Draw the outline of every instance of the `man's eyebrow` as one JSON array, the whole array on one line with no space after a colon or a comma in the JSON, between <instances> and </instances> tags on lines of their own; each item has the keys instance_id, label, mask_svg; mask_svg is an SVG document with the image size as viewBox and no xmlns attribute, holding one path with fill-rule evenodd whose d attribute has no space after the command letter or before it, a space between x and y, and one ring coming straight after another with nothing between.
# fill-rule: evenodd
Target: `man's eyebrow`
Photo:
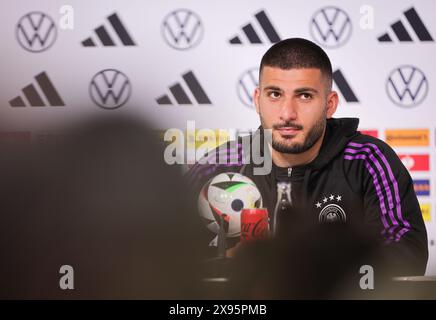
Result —
<instances>
[{"instance_id":1,"label":"man's eyebrow","mask_svg":"<svg viewBox=\"0 0 436 320\"><path fill-rule=\"evenodd\" d=\"M294 90L294 93L298 94L306 92L309 92L318 93L318 90L315 89L310 87L301 87L303 88L298 88Z\"/></svg>"},{"instance_id":2,"label":"man's eyebrow","mask_svg":"<svg viewBox=\"0 0 436 320\"><path fill-rule=\"evenodd\" d=\"M279 87L272 85L270 85L263 88L264 91L269 90L281 91L283 90Z\"/></svg>"}]
</instances>

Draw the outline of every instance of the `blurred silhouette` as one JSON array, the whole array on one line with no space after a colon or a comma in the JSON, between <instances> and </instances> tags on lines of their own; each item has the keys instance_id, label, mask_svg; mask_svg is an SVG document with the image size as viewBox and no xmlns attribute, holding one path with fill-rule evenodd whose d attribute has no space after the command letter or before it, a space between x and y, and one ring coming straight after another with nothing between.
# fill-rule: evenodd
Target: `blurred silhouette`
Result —
<instances>
[{"instance_id":1,"label":"blurred silhouette","mask_svg":"<svg viewBox=\"0 0 436 320\"><path fill-rule=\"evenodd\" d=\"M0 146L0 298L61 299L190 299L200 297L197 263L200 259L203 246L202 235L203 227L187 194L179 168L166 165L163 159L163 147L157 143L158 135L152 133L144 123L117 115L72 126L64 131L67 137L58 143L37 148L8 145ZM74 270L74 290L60 290L59 281L62 276L59 272L61 265L71 265Z\"/></svg>"},{"instance_id":2,"label":"blurred silhouette","mask_svg":"<svg viewBox=\"0 0 436 320\"><path fill-rule=\"evenodd\" d=\"M241 247L236 256L230 278L231 287L229 291L231 298L242 299L351 299L412 298L417 297L416 293L406 291L404 286L392 283L392 276L403 272L403 269L397 269L390 256L386 255L384 245L378 242L377 237L371 237L368 231L353 225L341 224L324 224L314 225L300 221L288 233L267 241L248 243ZM367 281L368 272L360 270L363 265L372 267L373 282ZM361 287L362 280L364 284L374 283L373 289L365 289Z\"/></svg>"}]
</instances>

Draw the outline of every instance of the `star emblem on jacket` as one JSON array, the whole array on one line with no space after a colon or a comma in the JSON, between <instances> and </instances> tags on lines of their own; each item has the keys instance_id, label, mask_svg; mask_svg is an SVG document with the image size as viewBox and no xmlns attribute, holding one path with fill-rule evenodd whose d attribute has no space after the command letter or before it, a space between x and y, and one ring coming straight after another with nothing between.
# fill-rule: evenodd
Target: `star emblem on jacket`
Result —
<instances>
[{"instance_id":1,"label":"star emblem on jacket","mask_svg":"<svg viewBox=\"0 0 436 320\"><path fill-rule=\"evenodd\" d=\"M330 195L325 195L320 198L315 204L316 209L319 209L319 223L327 223L346 222L346 216L345 211L340 205L342 199L342 195L328 194Z\"/></svg>"}]
</instances>

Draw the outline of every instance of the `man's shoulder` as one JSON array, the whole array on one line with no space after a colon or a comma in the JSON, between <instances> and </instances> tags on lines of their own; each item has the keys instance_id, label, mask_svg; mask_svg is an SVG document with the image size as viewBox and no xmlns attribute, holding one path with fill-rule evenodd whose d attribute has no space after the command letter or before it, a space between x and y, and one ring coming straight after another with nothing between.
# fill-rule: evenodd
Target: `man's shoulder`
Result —
<instances>
[{"instance_id":1,"label":"man's shoulder","mask_svg":"<svg viewBox=\"0 0 436 320\"><path fill-rule=\"evenodd\" d=\"M197 157L198 162L197 160L194 166L224 166L228 167L234 165L239 167L242 163L242 158L244 153L242 144L240 140L231 140L233 141L228 141L221 144L215 148Z\"/></svg>"},{"instance_id":2,"label":"man's shoulder","mask_svg":"<svg viewBox=\"0 0 436 320\"><path fill-rule=\"evenodd\" d=\"M368 135L359 133L355 136L347 143L346 148L351 148L363 151L367 150L371 150L375 152L378 151L388 153L390 154L395 152L387 143L380 139L373 136Z\"/></svg>"},{"instance_id":3,"label":"man's shoulder","mask_svg":"<svg viewBox=\"0 0 436 320\"><path fill-rule=\"evenodd\" d=\"M401 161L395 151L387 143L382 140L372 136L363 134L358 134L348 142L344 151L345 156L344 160L351 160L358 159L367 161L370 165L382 166L388 170L403 169Z\"/></svg>"},{"instance_id":4,"label":"man's shoulder","mask_svg":"<svg viewBox=\"0 0 436 320\"><path fill-rule=\"evenodd\" d=\"M194 164L190 166L190 168L186 174L186 178L193 184L199 183L203 183L219 173L230 172L238 172L244 165L243 157L244 153L241 141L236 140L223 143L214 149L206 153Z\"/></svg>"}]
</instances>

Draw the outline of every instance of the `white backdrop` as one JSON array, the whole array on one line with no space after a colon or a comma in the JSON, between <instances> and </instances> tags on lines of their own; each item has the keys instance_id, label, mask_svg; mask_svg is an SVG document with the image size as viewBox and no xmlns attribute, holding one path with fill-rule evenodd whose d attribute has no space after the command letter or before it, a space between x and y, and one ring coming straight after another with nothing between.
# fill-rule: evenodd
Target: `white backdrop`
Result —
<instances>
[{"instance_id":1,"label":"white backdrop","mask_svg":"<svg viewBox=\"0 0 436 320\"><path fill-rule=\"evenodd\" d=\"M0 97L0 139L13 139L24 136L34 140L63 124L90 116L120 113L134 115L151 121L159 131L174 127L184 129L188 120L195 120L197 128L249 129L258 127L258 116L250 104L250 95L257 80L255 76L261 56L279 38L302 37L318 42L330 56L335 72L335 89L340 92L341 102L336 117L360 117L362 130L376 130L378 137L389 142L399 154L404 155L419 190L419 200L423 207L429 235L430 260L426 273L436 275L436 228L434 220L436 184L435 151L436 95L431 86L436 80L436 71L431 58L436 56L436 23L435 19L436 2L423 0L361 1L282 1L276 0L222 1L181 0L177 1L103 0L84 1L46 0L5 0L0 3L1 52L0 61L1 86ZM107 68L121 72L114 79L115 71L94 76ZM395 140L388 139L389 130L401 130L393 133ZM422 129L418 133L404 129Z\"/></svg>"}]
</instances>

